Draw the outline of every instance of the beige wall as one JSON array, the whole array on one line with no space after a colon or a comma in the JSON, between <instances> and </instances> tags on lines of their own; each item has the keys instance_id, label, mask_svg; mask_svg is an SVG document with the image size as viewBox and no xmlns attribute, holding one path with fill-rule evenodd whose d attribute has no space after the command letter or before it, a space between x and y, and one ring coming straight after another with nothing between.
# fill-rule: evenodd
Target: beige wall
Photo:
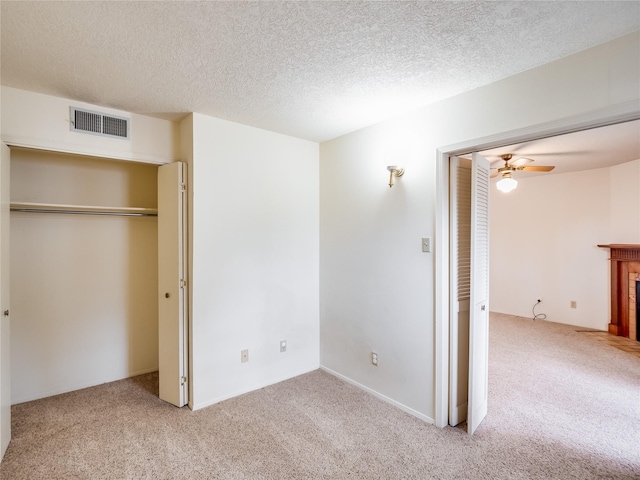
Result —
<instances>
[{"instance_id":1,"label":"beige wall","mask_svg":"<svg viewBox=\"0 0 640 480\"><path fill-rule=\"evenodd\" d=\"M640 34L635 33L611 42L472 91L322 144L320 154L320 324L321 366L426 420L434 419L435 347L436 322L446 326L447 319L435 318L435 288L444 280L435 276L435 257L442 248L436 243L432 254L421 253L421 237L436 238L437 202L438 149L553 122L640 99L640 67ZM387 185L388 173L384 166L402 164L407 171L391 190ZM371 350L378 352L378 367L372 367L370 359Z\"/></svg>"},{"instance_id":2,"label":"beige wall","mask_svg":"<svg viewBox=\"0 0 640 480\"><path fill-rule=\"evenodd\" d=\"M196 408L318 368L318 144L196 114L188 117L181 125L133 115L131 146L124 140L68 133L68 101L3 87L3 140L9 143L117 159L163 163L179 157L189 164L191 288L192 363L191 405ZM103 382L157 368L157 332L150 324L157 322L155 273L149 271L157 265L155 222L145 219L55 216L12 214L14 302L12 319L18 330L13 342L15 354L13 374L15 402ZM148 206L149 200L136 186L143 175L134 162L123 175L122 164L111 160L97 168L85 157L79 164L71 157L52 156L64 160L54 167L46 162L23 162L14 173L12 198L17 201ZM240 349L250 349L250 363L240 365ZM45 310L55 299L57 308L53 320ZM280 339L288 342L286 355L279 352ZM41 276L46 282L33 285L30 279ZM47 298L40 306L34 305L34 299ZM75 312L67 318L62 312Z\"/></svg>"},{"instance_id":3,"label":"beige wall","mask_svg":"<svg viewBox=\"0 0 640 480\"><path fill-rule=\"evenodd\" d=\"M611 181L610 196L611 205L610 220L611 224L610 229L609 242L621 244L640 244L640 159L610 168Z\"/></svg>"},{"instance_id":4,"label":"beige wall","mask_svg":"<svg viewBox=\"0 0 640 480\"><path fill-rule=\"evenodd\" d=\"M536 307L536 314L544 313L549 321L605 330L608 322L608 282L609 276L608 251L597 247L598 244L608 244L610 236L610 168L518 179L518 188L507 195L491 188L491 227L491 288L490 303L492 311L533 318L532 307L540 297L544 302ZM577 309L570 308L570 301L576 301Z\"/></svg>"},{"instance_id":5,"label":"beige wall","mask_svg":"<svg viewBox=\"0 0 640 480\"><path fill-rule=\"evenodd\" d=\"M320 145L319 173L317 144L195 114L184 127L182 142L190 164L192 224L192 374L196 407L203 406L317 367L319 345L321 366L429 421L434 415L435 284L434 261L438 245L430 255L420 252L420 237L435 238L438 147L553 121L640 99L638 62L640 38L637 33ZM2 89L2 140L21 139L41 148L54 148L113 158L144 159L162 164L179 157L179 128L169 122L136 116L145 125L131 145L69 136L65 101ZM403 164L407 173L389 190L386 165ZM250 349L250 363L239 364L239 350ZM290 341L286 356L277 351L281 338ZM379 353L379 367L370 366L370 351ZM32 123L20 117L27 110ZM53 116L47 113L50 104L55 106ZM94 241L78 244L80 250Z\"/></svg>"},{"instance_id":6,"label":"beige wall","mask_svg":"<svg viewBox=\"0 0 640 480\"><path fill-rule=\"evenodd\" d=\"M12 403L27 401L156 370L158 366L157 312L157 219L153 217L142 218L26 213L12 212L11 217L11 359ZM13 148L11 154L11 199L15 202L34 202L110 206L131 206L155 208L157 204L156 166Z\"/></svg>"},{"instance_id":7,"label":"beige wall","mask_svg":"<svg viewBox=\"0 0 640 480\"><path fill-rule=\"evenodd\" d=\"M612 167L548 176L543 175L519 180L518 188L506 195L491 188L491 311L532 318L532 306L540 297L544 302L536 307L536 314L545 313L550 321L606 331L610 318L609 250L597 248L598 244L621 243L640 244L640 159ZM578 308L571 308L571 301L575 301Z\"/></svg>"},{"instance_id":8,"label":"beige wall","mask_svg":"<svg viewBox=\"0 0 640 480\"><path fill-rule=\"evenodd\" d=\"M189 161L192 181L192 355L193 408L199 408L318 368L319 261L318 230L318 143L311 142L195 113L183 122L184 158ZM240 351L249 349L249 363L240 363ZM287 340L287 353L279 353L280 340Z\"/></svg>"},{"instance_id":9,"label":"beige wall","mask_svg":"<svg viewBox=\"0 0 640 480\"><path fill-rule=\"evenodd\" d=\"M114 380L157 369L157 223L155 218L96 217L46 214L11 213L11 351L12 403L19 402ZM156 165L171 162L179 156L179 127L172 122L2 86L1 134L3 143L11 145L11 197L12 201L147 207L156 207ZM69 106L131 118L131 139L125 140L73 132L69 128Z\"/></svg>"},{"instance_id":10,"label":"beige wall","mask_svg":"<svg viewBox=\"0 0 640 480\"><path fill-rule=\"evenodd\" d=\"M2 86L2 107L1 111L2 131L2 140L6 143L12 145L131 161L162 164L176 160L179 154L180 141L178 125L172 122L160 119L107 108L67 99ZM130 139L112 138L70 131L70 110L71 106L130 119Z\"/></svg>"}]
</instances>

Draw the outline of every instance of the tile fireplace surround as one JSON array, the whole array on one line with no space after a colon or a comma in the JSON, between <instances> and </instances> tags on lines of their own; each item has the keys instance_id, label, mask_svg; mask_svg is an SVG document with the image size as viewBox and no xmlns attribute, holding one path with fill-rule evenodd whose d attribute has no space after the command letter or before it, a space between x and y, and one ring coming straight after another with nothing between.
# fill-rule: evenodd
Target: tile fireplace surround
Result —
<instances>
[{"instance_id":1,"label":"tile fireplace surround","mask_svg":"<svg viewBox=\"0 0 640 480\"><path fill-rule=\"evenodd\" d=\"M611 319L608 327L609 333L637 340L636 309L636 281L640 281L640 245L632 244L612 244L610 245L598 245L598 247L610 249L611 285Z\"/></svg>"}]
</instances>

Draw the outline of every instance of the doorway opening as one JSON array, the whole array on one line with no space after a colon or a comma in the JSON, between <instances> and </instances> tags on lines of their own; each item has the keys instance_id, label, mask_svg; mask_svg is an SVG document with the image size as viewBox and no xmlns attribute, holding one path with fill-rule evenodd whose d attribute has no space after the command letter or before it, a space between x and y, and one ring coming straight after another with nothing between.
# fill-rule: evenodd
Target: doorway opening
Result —
<instances>
[{"instance_id":1,"label":"doorway opening","mask_svg":"<svg viewBox=\"0 0 640 480\"><path fill-rule=\"evenodd\" d=\"M158 215L160 203L166 195L158 184L158 173L168 166L134 161L118 161L113 159L28 148L13 147L10 154L11 172L11 274L14 328L12 334L12 404L23 402L160 370L163 376L162 358L166 353L161 340L163 301L158 295L162 263L178 256L184 261L185 245L159 256L163 242ZM180 340L184 349L184 373L175 374L176 382L183 376L183 405L187 403L186 319ZM163 291L170 292L171 301L185 295L177 277L174 286L163 287ZM163 218L172 218L173 211L178 202L171 200L162 207ZM182 186L176 179L172 191L178 194ZM181 220L187 218L180 209Z\"/></svg>"},{"instance_id":2,"label":"doorway opening","mask_svg":"<svg viewBox=\"0 0 640 480\"><path fill-rule=\"evenodd\" d=\"M450 301L451 293L450 289L451 269L457 267L449 265L450 251L449 221L451 204L450 199L455 191L455 186L450 186L450 157L470 154L504 146L541 139L613 124L636 120L640 118L637 102L629 102L582 115L518 130L509 131L496 135L442 147L437 150L436 234L436 275L435 310L435 423L439 428L449 424L449 404L450 394L449 371L451 365L450 358L450 318L451 314Z\"/></svg>"}]
</instances>

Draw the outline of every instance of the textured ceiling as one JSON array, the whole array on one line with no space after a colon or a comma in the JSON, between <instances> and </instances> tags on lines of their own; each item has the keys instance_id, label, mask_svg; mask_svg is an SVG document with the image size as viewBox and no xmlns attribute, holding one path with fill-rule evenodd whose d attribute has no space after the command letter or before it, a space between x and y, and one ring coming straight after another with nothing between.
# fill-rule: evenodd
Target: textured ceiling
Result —
<instances>
[{"instance_id":1,"label":"textured ceiling","mask_svg":"<svg viewBox=\"0 0 640 480\"><path fill-rule=\"evenodd\" d=\"M389 117L495 81L640 29L640 3L611 1L496 2L492 1L348 2L188 2L122 1L62 2L1 1L1 83L6 85L138 113L178 118L176 114L193 111L320 142L363 127Z\"/></svg>"}]
</instances>

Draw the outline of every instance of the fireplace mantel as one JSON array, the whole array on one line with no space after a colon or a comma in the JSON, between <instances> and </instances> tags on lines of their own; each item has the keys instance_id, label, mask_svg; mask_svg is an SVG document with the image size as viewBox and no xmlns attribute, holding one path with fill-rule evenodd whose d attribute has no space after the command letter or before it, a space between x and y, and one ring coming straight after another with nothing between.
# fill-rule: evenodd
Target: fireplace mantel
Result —
<instances>
[{"instance_id":1,"label":"fireplace mantel","mask_svg":"<svg viewBox=\"0 0 640 480\"><path fill-rule=\"evenodd\" d=\"M630 318L629 313L630 309L629 300L629 273L637 274L640 273L640 244L612 244L608 245L598 245L598 247L610 249L611 283L611 319L608 329L611 334L620 336L629 337ZM635 304L633 309L635 312Z\"/></svg>"}]
</instances>

